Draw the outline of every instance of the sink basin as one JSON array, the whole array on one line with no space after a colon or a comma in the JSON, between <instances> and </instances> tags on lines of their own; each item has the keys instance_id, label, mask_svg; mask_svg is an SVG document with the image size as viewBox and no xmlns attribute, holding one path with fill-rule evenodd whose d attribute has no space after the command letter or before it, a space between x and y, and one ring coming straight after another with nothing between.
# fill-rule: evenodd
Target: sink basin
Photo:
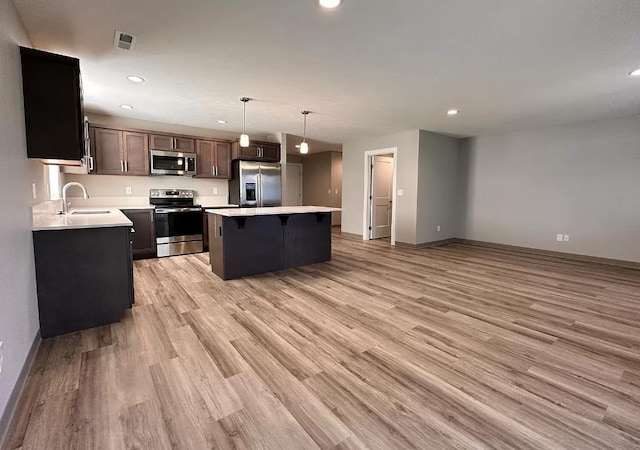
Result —
<instances>
[{"instance_id":1,"label":"sink basin","mask_svg":"<svg viewBox=\"0 0 640 450\"><path fill-rule=\"evenodd\" d=\"M103 214L107 214L111 212L108 210L93 210L91 211L75 211L70 214L75 215L88 215Z\"/></svg>"}]
</instances>

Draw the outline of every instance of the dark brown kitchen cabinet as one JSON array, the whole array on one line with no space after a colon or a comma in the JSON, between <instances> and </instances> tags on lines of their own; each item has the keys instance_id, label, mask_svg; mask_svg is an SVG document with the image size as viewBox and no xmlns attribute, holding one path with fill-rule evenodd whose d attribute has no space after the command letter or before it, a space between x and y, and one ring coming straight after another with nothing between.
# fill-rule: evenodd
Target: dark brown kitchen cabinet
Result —
<instances>
[{"instance_id":1,"label":"dark brown kitchen cabinet","mask_svg":"<svg viewBox=\"0 0 640 450\"><path fill-rule=\"evenodd\" d=\"M79 165L85 154L85 139L83 122L84 118L82 100L80 65L78 59L28 48L20 47L21 56L24 110L27 150L27 156L48 162L66 165Z\"/></svg>"},{"instance_id":2,"label":"dark brown kitchen cabinet","mask_svg":"<svg viewBox=\"0 0 640 450\"><path fill-rule=\"evenodd\" d=\"M125 162L125 175L133 175L142 176L150 174L149 152L148 145L148 134L129 132L123 132L123 159Z\"/></svg>"},{"instance_id":3,"label":"dark brown kitchen cabinet","mask_svg":"<svg viewBox=\"0 0 640 450\"><path fill-rule=\"evenodd\" d=\"M95 163L95 173L105 175L121 175L123 172L122 149L122 131L97 128L90 127L90 138L92 143L91 148Z\"/></svg>"},{"instance_id":4,"label":"dark brown kitchen cabinet","mask_svg":"<svg viewBox=\"0 0 640 450\"><path fill-rule=\"evenodd\" d=\"M133 231L132 235L133 247L133 259L139 259L152 258L156 257L155 217L155 213L153 209L123 209L122 211L133 223Z\"/></svg>"},{"instance_id":5,"label":"dark brown kitchen cabinet","mask_svg":"<svg viewBox=\"0 0 640 450\"><path fill-rule=\"evenodd\" d=\"M147 134L101 128L90 127L90 138L93 143L91 147L95 162L95 174L106 175L121 175L140 176L149 175L149 147Z\"/></svg>"},{"instance_id":6,"label":"dark brown kitchen cabinet","mask_svg":"<svg viewBox=\"0 0 640 450\"><path fill-rule=\"evenodd\" d=\"M231 144L227 142L223 142L210 140L196 140L197 171L197 178L206 178L231 179Z\"/></svg>"},{"instance_id":7,"label":"dark brown kitchen cabinet","mask_svg":"<svg viewBox=\"0 0 640 450\"><path fill-rule=\"evenodd\" d=\"M150 148L154 150L176 151L189 153L193 153L195 150L195 139L183 137L166 135L160 135L152 134L150 137Z\"/></svg>"},{"instance_id":8,"label":"dark brown kitchen cabinet","mask_svg":"<svg viewBox=\"0 0 640 450\"><path fill-rule=\"evenodd\" d=\"M251 140L249 147L241 147L238 141L236 141L231 144L232 148L232 160L245 160L271 162L280 162L281 150L280 144L276 143Z\"/></svg>"}]
</instances>

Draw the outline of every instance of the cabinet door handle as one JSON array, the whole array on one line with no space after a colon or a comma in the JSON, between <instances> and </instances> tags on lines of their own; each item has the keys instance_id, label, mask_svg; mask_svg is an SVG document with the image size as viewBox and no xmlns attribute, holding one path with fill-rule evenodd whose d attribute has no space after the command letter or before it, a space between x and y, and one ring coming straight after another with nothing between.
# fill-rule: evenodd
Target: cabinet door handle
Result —
<instances>
[{"instance_id":1,"label":"cabinet door handle","mask_svg":"<svg viewBox=\"0 0 640 450\"><path fill-rule=\"evenodd\" d=\"M124 172L124 162L123 160L119 161L121 162L121 172Z\"/></svg>"},{"instance_id":2,"label":"cabinet door handle","mask_svg":"<svg viewBox=\"0 0 640 450\"><path fill-rule=\"evenodd\" d=\"M212 165L212 176L215 176L215 166Z\"/></svg>"},{"instance_id":3,"label":"cabinet door handle","mask_svg":"<svg viewBox=\"0 0 640 450\"><path fill-rule=\"evenodd\" d=\"M171 138L171 147L172 149L176 149L176 140L175 138Z\"/></svg>"},{"instance_id":4,"label":"cabinet door handle","mask_svg":"<svg viewBox=\"0 0 640 450\"><path fill-rule=\"evenodd\" d=\"M90 172L94 170L94 158L91 156L89 156L89 170Z\"/></svg>"},{"instance_id":5,"label":"cabinet door handle","mask_svg":"<svg viewBox=\"0 0 640 450\"><path fill-rule=\"evenodd\" d=\"M125 172L128 172L128 161L126 161L124 162Z\"/></svg>"},{"instance_id":6,"label":"cabinet door handle","mask_svg":"<svg viewBox=\"0 0 640 450\"><path fill-rule=\"evenodd\" d=\"M215 176L218 176L218 167L216 166L214 166L215 170Z\"/></svg>"}]
</instances>

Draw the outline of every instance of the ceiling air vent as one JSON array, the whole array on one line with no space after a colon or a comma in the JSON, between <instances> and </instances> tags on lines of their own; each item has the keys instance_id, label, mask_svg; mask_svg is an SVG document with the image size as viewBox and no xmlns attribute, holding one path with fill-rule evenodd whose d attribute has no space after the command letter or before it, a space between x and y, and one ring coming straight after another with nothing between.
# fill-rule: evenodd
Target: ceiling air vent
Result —
<instances>
[{"instance_id":1,"label":"ceiling air vent","mask_svg":"<svg viewBox=\"0 0 640 450\"><path fill-rule=\"evenodd\" d=\"M127 51L134 51L137 40L137 37L133 35L120 31L116 31L115 34L114 47Z\"/></svg>"}]
</instances>

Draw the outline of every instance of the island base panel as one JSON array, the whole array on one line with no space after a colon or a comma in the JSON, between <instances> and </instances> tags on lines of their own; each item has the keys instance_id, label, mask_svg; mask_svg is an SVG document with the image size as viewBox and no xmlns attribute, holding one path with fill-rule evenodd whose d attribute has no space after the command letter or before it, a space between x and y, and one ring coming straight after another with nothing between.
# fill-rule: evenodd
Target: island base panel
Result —
<instances>
[{"instance_id":1,"label":"island base panel","mask_svg":"<svg viewBox=\"0 0 640 450\"><path fill-rule=\"evenodd\" d=\"M245 216L239 217L228 217L209 213L210 261L213 273L226 280L276 271L299 266L331 260L331 213L317 213Z\"/></svg>"},{"instance_id":2,"label":"island base panel","mask_svg":"<svg viewBox=\"0 0 640 450\"><path fill-rule=\"evenodd\" d=\"M316 213L314 214L296 214L289 216L284 227L284 269L323 262L331 259L331 213Z\"/></svg>"}]
</instances>

